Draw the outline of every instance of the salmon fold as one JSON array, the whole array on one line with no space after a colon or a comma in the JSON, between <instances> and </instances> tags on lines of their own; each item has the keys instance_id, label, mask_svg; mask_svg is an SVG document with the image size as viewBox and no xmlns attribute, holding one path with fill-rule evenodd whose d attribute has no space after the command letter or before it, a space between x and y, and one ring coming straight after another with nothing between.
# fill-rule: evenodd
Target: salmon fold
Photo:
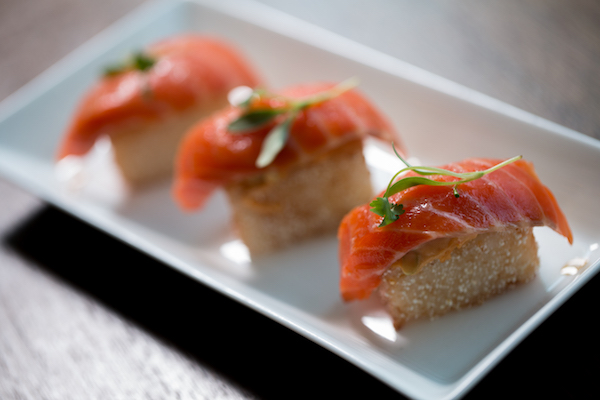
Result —
<instances>
[{"instance_id":1,"label":"salmon fold","mask_svg":"<svg viewBox=\"0 0 600 400\"><path fill-rule=\"evenodd\" d=\"M338 230L339 248L339 257L341 265L340 292L345 301L366 299L378 287L385 271L410 251L434 239L465 236L517 227L547 226L564 236L572 243L574 239L567 221L550 190L541 183L531 162L519 160L473 181L458 185L459 198L455 197L452 186L415 186L389 197L390 202L403 205L405 211L396 221L379 228L382 218L371 211L368 204L357 207L345 216ZM459 173L482 171L499 164L502 160L475 158L447 165L440 168ZM429 178L439 181L452 181L457 179L449 176L434 176ZM412 172L405 176L417 175Z\"/></svg>"},{"instance_id":2,"label":"salmon fold","mask_svg":"<svg viewBox=\"0 0 600 400\"><path fill-rule=\"evenodd\" d=\"M271 130L285 119L283 115L264 125L241 132L231 132L228 125L243 113L242 107L231 106L190 129L183 140L177 155L175 181L173 191L175 200L184 210L193 210L203 206L214 190L236 181L275 170L281 171L293 165L299 165L330 155L331 151L349 143L371 136L389 142L394 141L400 152L405 153L401 139L384 116L356 89L351 89L334 97L302 109L294 118L285 144L270 165L260 169L256 164L265 138ZM285 106L287 102L305 99L333 88L335 84L319 82L292 86L276 92L274 97L264 106L270 109Z\"/></svg>"},{"instance_id":3,"label":"salmon fold","mask_svg":"<svg viewBox=\"0 0 600 400\"><path fill-rule=\"evenodd\" d=\"M81 156L89 152L98 138L104 135L111 137L123 131L150 125L181 114L192 108L211 107L214 103L225 102L228 91L240 85L255 87L260 84L262 80L237 49L228 43L214 37L186 34L160 41L149 46L143 53L146 61L152 63L144 68L124 68L115 73L107 73L86 92L77 109L58 151L57 158L61 159L70 155Z\"/></svg>"}]
</instances>

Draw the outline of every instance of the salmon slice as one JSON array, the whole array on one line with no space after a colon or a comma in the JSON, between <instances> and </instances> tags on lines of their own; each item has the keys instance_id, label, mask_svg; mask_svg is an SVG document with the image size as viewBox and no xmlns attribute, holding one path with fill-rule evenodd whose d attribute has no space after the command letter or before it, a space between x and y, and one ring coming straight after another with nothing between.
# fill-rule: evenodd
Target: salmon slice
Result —
<instances>
[{"instance_id":1,"label":"salmon slice","mask_svg":"<svg viewBox=\"0 0 600 400\"><path fill-rule=\"evenodd\" d=\"M283 116L276 118L271 122L258 128L243 132L229 132L228 125L242 114L242 108L232 106L193 127L186 135L180 147L176 163L176 174L174 186L174 198L184 210L193 210L201 207L215 189L254 175L261 175L270 170L282 170L293 165L299 165L326 155L333 150L351 142L371 136L379 138L389 143L393 141L398 149L403 153L402 141L385 117L361 94L357 90L352 89L330 99L308 107L299 112L291 125L289 137L284 147L271 164L264 168L257 168L256 162L267 134L282 120ZM290 87L277 93L278 98L274 98L262 105L272 109L285 106L286 99L298 100L329 90L336 85L329 83L315 83Z\"/></svg>"},{"instance_id":2,"label":"salmon slice","mask_svg":"<svg viewBox=\"0 0 600 400\"><path fill-rule=\"evenodd\" d=\"M549 189L541 183L531 163L520 159L477 180L461 184L458 188L461 197L454 197L452 186L416 186L391 196L389 200L395 204L403 204L405 213L399 216L398 220L383 227L379 227L382 218L370 211L370 206L366 204L353 209L343 220L338 231L341 272L340 288L343 299L347 301L365 299L378 287L386 270L409 252L435 239L471 237L480 233L504 231L508 229L541 226L548 226L568 239L569 243L573 242L572 233L565 217ZM486 170L503 160L479 159L469 159L442 167L447 170L461 173ZM456 179L448 176L436 176L435 181L451 181Z\"/></svg>"},{"instance_id":3,"label":"salmon slice","mask_svg":"<svg viewBox=\"0 0 600 400\"><path fill-rule=\"evenodd\" d=\"M156 62L146 70L129 69L116 74L106 75L91 88L84 97L77 110L58 151L58 159L71 155L85 155L101 135L111 135L145 126L185 112L193 107L210 109L215 104L226 105L227 92L233 88L242 85L256 87L261 80L240 53L229 44L218 39L188 34L167 39L152 45L144 53Z\"/></svg>"}]
</instances>

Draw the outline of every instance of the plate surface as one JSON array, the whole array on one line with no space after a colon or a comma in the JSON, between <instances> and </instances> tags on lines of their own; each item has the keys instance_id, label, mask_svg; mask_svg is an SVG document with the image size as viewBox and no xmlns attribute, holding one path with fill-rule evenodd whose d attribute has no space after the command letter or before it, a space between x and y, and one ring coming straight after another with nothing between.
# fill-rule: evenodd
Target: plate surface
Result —
<instances>
[{"instance_id":1,"label":"plate surface","mask_svg":"<svg viewBox=\"0 0 600 400\"><path fill-rule=\"evenodd\" d=\"M600 147L599 142L470 90L271 9L252 2L180 1L152 3L143 7L105 31L2 103L0 110L0 172L29 191L163 261L186 274L267 315L357 365L410 397L429 399L453 398L462 395L507 353L598 271L600 215L584 212L595 207L600 194ZM401 132L412 157L425 164L435 165L470 157L506 158L520 154L535 164L540 177L555 194L569 220L575 236L574 246L548 229L535 229L540 248L541 268L537 279L479 307L437 319L410 324L398 333L390 329L390 321L374 302L343 304L338 293L337 239L333 236L320 238L262 259L250 261L245 248L232 234L226 202L221 192L212 198L205 210L191 215L182 213L171 200L169 182L129 194L110 170L102 170L102 145L97 148L98 159L90 158L83 174L62 182L54 161L56 148L80 95L95 80L102 67L159 38L190 31L209 33L227 38L239 46L273 87L315 80L340 81L355 76L361 80L360 88L386 113ZM376 188L383 187L397 166L395 159L372 143L365 150ZM588 266L572 276L561 275L561 268L575 257L588 257Z\"/></svg>"}]
</instances>

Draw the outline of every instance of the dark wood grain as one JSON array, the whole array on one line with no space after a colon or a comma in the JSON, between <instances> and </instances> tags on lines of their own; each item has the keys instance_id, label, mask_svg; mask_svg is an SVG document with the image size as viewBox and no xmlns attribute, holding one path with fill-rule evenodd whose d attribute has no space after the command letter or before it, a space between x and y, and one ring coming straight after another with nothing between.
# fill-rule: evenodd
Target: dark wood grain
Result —
<instances>
[{"instance_id":1,"label":"dark wood grain","mask_svg":"<svg viewBox=\"0 0 600 400\"><path fill-rule=\"evenodd\" d=\"M159 262L34 197L0 177L0 399L176 399L331 398L365 396L378 399L403 397L390 388L338 357L263 316L183 276ZM600 139L600 3L589 0L410 1L406 0L349 1L261 0L274 7L585 134ZM593 309L598 306L599 278L595 278L527 338L469 393L466 398L546 397L583 398L596 394L595 369L586 367L600 355ZM0 100L7 96L143 1L139 0L81 1L71 0L1 0L0 5Z\"/></svg>"}]
</instances>

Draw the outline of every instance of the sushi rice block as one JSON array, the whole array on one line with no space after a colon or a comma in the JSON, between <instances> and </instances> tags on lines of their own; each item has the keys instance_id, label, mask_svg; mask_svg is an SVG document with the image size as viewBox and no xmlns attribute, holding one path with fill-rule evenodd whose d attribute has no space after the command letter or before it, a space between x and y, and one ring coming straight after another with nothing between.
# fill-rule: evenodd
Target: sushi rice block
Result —
<instances>
[{"instance_id":1,"label":"sushi rice block","mask_svg":"<svg viewBox=\"0 0 600 400\"><path fill-rule=\"evenodd\" d=\"M329 83L313 83L293 86L274 93L255 91L242 105L232 106L193 127L183 140L178 154L173 196L184 210L195 210L201 207L216 189L224 188L233 209L233 218L239 234L253 256L269 253L297 242L327 232L335 232L343 216L354 207L366 201L373 195L369 172L365 164L362 141L369 136L397 143L402 149L402 142L387 120L366 97L353 88Z\"/></svg>"},{"instance_id":2,"label":"sushi rice block","mask_svg":"<svg viewBox=\"0 0 600 400\"><path fill-rule=\"evenodd\" d=\"M387 192L382 193L376 201L353 209L343 220L338 231L341 272L340 290L344 301L367 299L374 291L385 303L397 330L407 322L423 317L433 318L451 311L479 304L517 284L528 282L535 276L539 266L536 242L532 231L535 226L547 226L564 236L572 243L573 239L569 225L550 190L540 182L532 164L521 159L509 163L474 180L454 185L461 178L450 174L457 173L468 177L470 172L492 169L503 160L469 159L442 167L451 173L446 175L432 175L427 178L449 185L411 185L386 199L394 207L401 204L402 210L388 223L382 222L384 218L376 213L377 200L382 202ZM402 178L418 176L411 171Z\"/></svg>"},{"instance_id":3,"label":"sushi rice block","mask_svg":"<svg viewBox=\"0 0 600 400\"><path fill-rule=\"evenodd\" d=\"M188 34L166 39L151 45L144 52L136 54L127 62L107 69L103 77L87 91L74 115L58 151L58 158L63 159L69 156L83 156L91 150L97 139L107 135L113 145L115 161L125 180L135 186L172 174L174 157L181 137L194 123L227 105L227 94L231 89L240 85L257 86L261 81L248 61L230 44L216 38Z\"/></svg>"}]
</instances>

